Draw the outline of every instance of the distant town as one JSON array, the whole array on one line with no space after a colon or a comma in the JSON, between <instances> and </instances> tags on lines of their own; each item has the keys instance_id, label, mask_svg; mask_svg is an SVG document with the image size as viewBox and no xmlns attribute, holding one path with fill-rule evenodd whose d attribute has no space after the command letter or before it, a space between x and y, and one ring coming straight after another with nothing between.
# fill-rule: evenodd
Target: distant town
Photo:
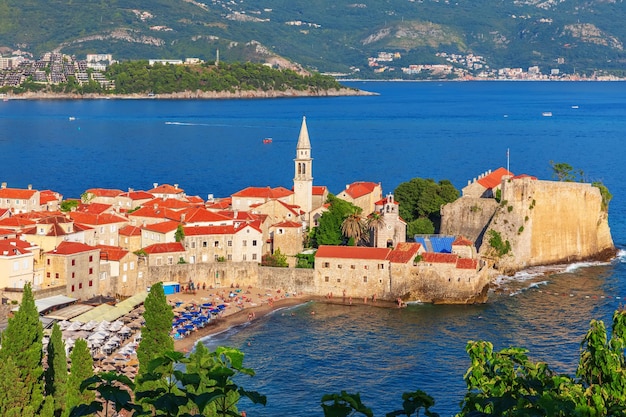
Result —
<instances>
[{"instance_id":1,"label":"distant town","mask_svg":"<svg viewBox=\"0 0 626 417\"><path fill-rule=\"evenodd\" d=\"M438 52L437 57L447 63L427 64L413 64L406 66L395 65L402 57L401 53L381 51L377 56L369 57L367 66L376 74L384 75L385 79L483 80L572 80L614 81L621 79L616 76L596 73L590 76L563 73L557 68L543 69L537 66L525 68L491 68L482 56L470 54L457 54ZM49 51L36 60L29 52L16 51L10 56L0 58L0 93L24 86L28 83L43 86L62 86L66 84L85 86L95 82L104 91L115 89L115 82L104 76L108 66L116 62L112 54L87 54L84 60L73 56ZM204 61L196 58L183 59L148 59L150 66L156 63L176 65L200 64ZM350 74L340 73L327 74L339 79L359 78L360 69L354 67Z\"/></svg>"}]
</instances>

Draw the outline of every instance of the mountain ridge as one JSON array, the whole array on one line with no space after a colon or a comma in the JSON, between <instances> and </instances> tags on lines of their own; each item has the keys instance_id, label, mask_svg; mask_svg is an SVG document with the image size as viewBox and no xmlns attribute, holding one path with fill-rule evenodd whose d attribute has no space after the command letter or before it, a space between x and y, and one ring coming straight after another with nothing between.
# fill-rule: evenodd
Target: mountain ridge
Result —
<instances>
[{"instance_id":1,"label":"mountain ridge","mask_svg":"<svg viewBox=\"0 0 626 417\"><path fill-rule=\"evenodd\" d=\"M19 49L36 55L54 50L79 56L88 53L111 53L117 59L197 57L206 60L216 59L217 49L222 60L264 62L272 58L313 70L356 74L360 77L381 77L368 59L382 52L396 53L394 64L397 68L414 64L440 64L446 62L439 53L483 56L485 63L468 70L474 71L489 68L540 66L545 73L555 68L564 73L604 71L623 75L626 60L623 44L626 39L626 27L618 22L626 21L626 7L622 0L504 0L497 2L486 0L459 0L455 2L430 0L390 0L384 3L316 0L265 0L262 7L255 2L214 0L206 3L190 0L154 0L148 4L134 0L124 0L77 2L73 0L39 2L35 0L1 0L0 8L0 51L7 55ZM397 71L386 76L400 76L402 72Z\"/></svg>"}]
</instances>

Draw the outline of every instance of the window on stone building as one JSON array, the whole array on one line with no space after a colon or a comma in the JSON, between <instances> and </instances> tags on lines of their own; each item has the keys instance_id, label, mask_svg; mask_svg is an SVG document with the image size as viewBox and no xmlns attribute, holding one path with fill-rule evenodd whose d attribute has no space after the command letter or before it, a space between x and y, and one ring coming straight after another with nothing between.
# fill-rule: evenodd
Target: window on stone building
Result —
<instances>
[{"instance_id":1,"label":"window on stone building","mask_svg":"<svg viewBox=\"0 0 626 417\"><path fill-rule=\"evenodd\" d=\"M247 255L245 254L243 254L243 256L242 260L245 261L247 260Z\"/></svg>"},{"instance_id":2,"label":"window on stone building","mask_svg":"<svg viewBox=\"0 0 626 417\"><path fill-rule=\"evenodd\" d=\"M157 266L161 266L162 264L162 259L163 258L160 257L156 258L156 264Z\"/></svg>"},{"instance_id":3,"label":"window on stone building","mask_svg":"<svg viewBox=\"0 0 626 417\"><path fill-rule=\"evenodd\" d=\"M74 292L75 291L75 287L73 284L71 287L71 291Z\"/></svg>"},{"instance_id":4,"label":"window on stone building","mask_svg":"<svg viewBox=\"0 0 626 417\"><path fill-rule=\"evenodd\" d=\"M219 257L219 255L215 254L214 256L214 260L217 261L218 261Z\"/></svg>"},{"instance_id":5,"label":"window on stone building","mask_svg":"<svg viewBox=\"0 0 626 417\"><path fill-rule=\"evenodd\" d=\"M93 274L93 268L89 268L89 273L90 275Z\"/></svg>"},{"instance_id":6,"label":"window on stone building","mask_svg":"<svg viewBox=\"0 0 626 417\"><path fill-rule=\"evenodd\" d=\"M366 266L365 264L364 269L368 270L366 269L369 269L367 264Z\"/></svg>"},{"instance_id":7,"label":"window on stone building","mask_svg":"<svg viewBox=\"0 0 626 417\"><path fill-rule=\"evenodd\" d=\"M79 283L79 289L82 289L82 283Z\"/></svg>"},{"instance_id":8,"label":"window on stone building","mask_svg":"<svg viewBox=\"0 0 626 417\"><path fill-rule=\"evenodd\" d=\"M247 245L247 241L245 240L242 241L242 246L246 247Z\"/></svg>"},{"instance_id":9,"label":"window on stone building","mask_svg":"<svg viewBox=\"0 0 626 417\"><path fill-rule=\"evenodd\" d=\"M75 266L76 262L76 260L74 259L71 260L71 265L74 266Z\"/></svg>"},{"instance_id":10,"label":"window on stone building","mask_svg":"<svg viewBox=\"0 0 626 417\"><path fill-rule=\"evenodd\" d=\"M173 258L172 256L168 256L167 260L167 264L169 265L173 265Z\"/></svg>"},{"instance_id":11,"label":"window on stone building","mask_svg":"<svg viewBox=\"0 0 626 417\"><path fill-rule=\"evenodd\" d=\"M134 270L135 266L134 261L131 261L130 264L130 270Z\"/></svg>"},{"instance_id":12,"label":"window on stone building","mask_svg":"<svg viewBox=\"0 0 626 417\"><path fill-rule=\"evenodd\" d=\"M378 269L383 270L384 268L384 264L378 264Z\"/></svg>"},{"instance_id":13,"label":"window on stone building","mask_svg":"<svg viewBox=\"0 0 626 417\"><path fill-rule=\"evenodd\" d=\"M50 265L51 264L51 260L49 259L46 260L47 265Z\"/></svg>"},{"instance_id":14,"label":"window on stone building","mask_svg":"<svg viewBox=\"0 0 626 417\"><path fill-rule=\"evenodd\" d=\"M214 241L214 247L219 247L219 241Z\"/></svg>"},{"instance_id":15,"label":"window on stone building","mask_svg":"<svg viewBox=\"0 0 626 417\"><path fill-rule=\"evenodd\" d=\"M325 276L324 280L325 278L325 282L329 282L329 277L327 276Z\"/></svg>"},{"instance_id":16,"label":"window on stone building","mask_svg":"<svg viewBox=\"0 0 626 417\"><path fill-rule=\"evenodd\" d=\"M202 247L206 247L208 246L208 242L207 241L203 241L202 243Z\"/></svg>"},{"instance_id":17,"label":"window on stone building","mask_svg":"<svg viewBox=\"0 0 626 417\"><path fill-rule=\"evenodd\" d=\"M339 278L337 278L337 283L340 283L341 281L341 279Z\"/></svg>"},{"instance_id":18,"label":"window on stone building","mask_svg":"<svg viewBox=\"0 0 626 417\"><path fill-rule=\"evenodd\" d=\"M93 255L90 255L89 258L89 262L92 262L93 260Z\"/></svg>"},{"instance_id":19,"label":"window on stone building","mask_svg":"<svg viewBox=\"0 0 626 417\"><path fill-rule=\"evenodd\" d=\"M340 264L337 265L338 269L342 269L342 265Z\"/></svg>"},{"instance_id":20,"label":"window on stone building","mask_svg":"<svg viewBox=\"0 0 626 417\"><path fill-rule=\"evenodd\" d=\"M196 248L196 243L197 242L193 241L191 243L191 248L194 249Z\"/></svg>"},{"instance_id":21,"label":"window on stone building","mask_svg":"<svg viewBox=\"0 0 626 417\"><path fill-rule=\"evenodd\" d=\"M257 240L253 240L252 242L252 246L257 246Z\"/></svg>"},{"instance_id":22,"label":"window on stone building","mask_svg":"<svg viewBox=\"0 0 626 417\"><path fill-rule=\"evenodd\" d=\"M351 265L351 267L350 268L354 270L356 267L355 265Z\"/></svg>"},{"instance_id":23,"label":"window on stone building","mask_svg":"<svg viewBox=\"0 0 626 417\"><path fill-rule=\"evenodd\" d=\"M230 239L227 243L228 247L232 247L232 242Z\"/></svg>"},{"instance_id":24,"label":"window on stone building","mask_svg":"<svg viewBox=\"0 0 626 417\"><path fill-rule=\"evenodd\" d=\"M52 273L48 272L46 274L47 278L50 278L51 274Z\"/></svg>"},{"instance_id":25,"label":"window on stone building","mask_svg":"<svg viewBox=\"0 0 626 417\"><path fill-rule=\"evenodd\" d=\"M256 254L252 254L252 260L257 260L257 254L255 253Z\"/></svg>"},{"instance_id":26,"label":"window on stone building","mask_svg":"<svg viewBox=\"0 0 626 417\"><path fill-rule=\"evenodd\" d=\"M323 266L324 268L328 268L330 267L330 263L328 262L324 262Z\"/></svg>"},{"instance_id":27,"label":"window on stone building","mask_svg":"<svg viewBox=\"0 0 626 417\"><path fill-rule=\"evenodd\" d=\"M91 280L89 280L89 287L92 287L93 285L93 281Z\"/></svg>"},{"instance_id":28,"label":"window on stone building","mask_svg":"<svg viewBox=\"0 0 626 417\"><path fill-rule=\"evenodd\" d=\"M363 276L363 282L366 283L367 283L367 276Z\"/></svg>"},{"instance_id":29,"label":"window on stone building","mask_svg":"<svg viewBox=\"0 0 626 417\"><path fill-rule=\"evenodd\" d=\"M227 257L228 262L229 261L232 261L232 254L229 254Z\"/></svg>"},{"instance_id":30,"label":"window on stone building","mask_svg":"<svg viewBox=\"0 0 626 417\"><path fill-rule=\"evenodd\" d=\"M55 279L59 279L59 273L57 273L59 272L55 273Z\"/></svg>"},{"instance_id":31,"label":"window on stone building","mask_svg":"<svg viewBox=\"0 0 626 417\"><path fill-rule=\"evenodd\" d=\"M72 272L71 277L71 278L75 278L75 272Z\"/></svg>"}]
</instances>

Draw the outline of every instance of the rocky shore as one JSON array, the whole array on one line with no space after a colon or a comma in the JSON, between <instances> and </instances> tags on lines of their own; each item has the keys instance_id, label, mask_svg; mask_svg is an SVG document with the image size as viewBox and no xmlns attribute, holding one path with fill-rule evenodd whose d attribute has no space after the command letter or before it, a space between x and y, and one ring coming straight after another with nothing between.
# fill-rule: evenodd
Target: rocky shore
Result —
<instances>
[{"instance_id":1,"label":"rocky shore","mask_svg":"<svg viewBox=\"0 0 626 417\"><path fill-rule=\"evenodd\" d=\"M86 94L64 93L40 92L27 92L22 94L16 95L11 94L6 96L9 100L23 99L34 100L57 100L96 99L171 99L175 100L198 99L253 99L276 98L315 97L365 96L378 95L376 93L350 88L342 88L340 89L318 90L302 90L288 89L283 91L277 90L255 90L223 91L219 92L211 91L187 91L165 94Z\"/></svg>"}]
</instances>

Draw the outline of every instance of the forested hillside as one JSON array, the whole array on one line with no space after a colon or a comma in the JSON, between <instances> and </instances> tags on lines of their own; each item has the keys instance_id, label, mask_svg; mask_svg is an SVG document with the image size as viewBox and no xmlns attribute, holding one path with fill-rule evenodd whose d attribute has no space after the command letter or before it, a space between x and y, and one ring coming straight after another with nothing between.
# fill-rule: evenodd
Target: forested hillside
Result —
<instances>
[{"instance_id":1,"label":"forested hillside","mask_svg":"<svg viewBox=\"0 0 626 417\"><path fill-rule=\"evenodd\" d=\"M189 56L214 61L218 48L222 60L233 61L277 62L277 55L319 71L336 71L364 76L373 75L375 70L367 61L381 52L395 53L394 63L398 68L414 64L446 63L445 54L478 55L483 59L472 69L540 66L544 71L554 67L562 72L587 74L599 69L621 74L625 60L623 43L626 39L626 6L622 0L460 0L453 2L433 0L389 0L385 2L370 0L357 3L352 0L266 0L261 3L248 0L233 1L215 0L204 3L188 0L157 0L142 2L134 0L86 1L66 0L0 0L0 51L6 55L15 50L29 51L36 55L53 50L80 56L89 53L112 53L116 59L159 58L181 59Z\"/></svg>"}]
</instances>

